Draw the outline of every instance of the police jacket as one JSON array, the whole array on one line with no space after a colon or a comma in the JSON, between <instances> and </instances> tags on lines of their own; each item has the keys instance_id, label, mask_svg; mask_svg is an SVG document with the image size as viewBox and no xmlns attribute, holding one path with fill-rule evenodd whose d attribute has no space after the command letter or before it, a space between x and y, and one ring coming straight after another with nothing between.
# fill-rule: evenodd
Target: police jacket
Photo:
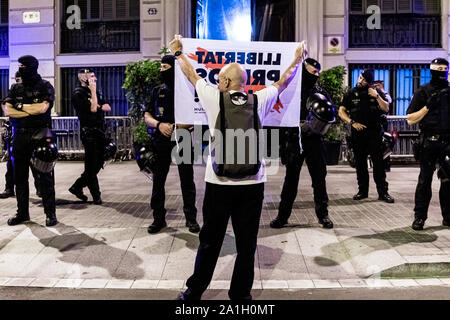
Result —
<instances>
[{"instance_id":1,"label":"police jacket","mask_svg":"<svg viewBox=\"0 0 450 320\"><path fill-rule=\"evenodd\" d=\"M174 96L173 89L169 86L163 83L155 87L152 91L150 101L148 105L146 105L145 111L151 113L152 117L161 122L166 123L175 123L174 104Z\"/></svg>"},{"instance_id":2,"label":"police jacket","mask_svg":"<svg viewBox=\"0 0 450 320\"><path fill-rule=\"evenodd\" d=\"M105 125L104 122L105 116L105 112L101 110L101 106L107 103L103 97L102 97L101 93L97 91L97 99L99 105L96 112L91 112L91 92L89 88L83 86L79 86L74 89L72 96L72 103L80 122L80 126L83 128L95 128L103 130Z\"/></svg>"},{"instance_id":3,"label":"police jacket","mask_svg":"<svg viewBox=\"0 0 450 320\"><path fill-rule=\"evenodd\" d=\"M51 128L51 110L53 106L55 94L54 87L47 81L38 76L36 81L32 84L17 83L12 85L5 102L14 106L19 103L28 104L41 103L45 101L49 103L50 105L48 109L44 114L36 115L32 115L22 118L10 118L11 125L16 129L25 128L44 128L46 127Z\"/></svg>"},{"instance_id":4,"label":"police jacket","mask_svg":"<svg viewBox=\"0 0 450 320\"><path fill-rule=\"evenodd\" d=\"M373 130L377 131L381 129L382 117L386 113L380 109L377 99L369 95L368 90L369 87L356 87L351 89L344 95L342 104L348 111L352 120L366 126L369 131ZM386 101L385 94L380 90L376 89L381 98Z\"/></svg>"},{"instance_id":5,"label":"police jacket","mask_svg":"<svg viewBox=\"0 0 450 320\"><path fill-rule=\"evenodd\" d=\"M420 87L414 94L413 98L407 111L407 114L415 113L420 110L425 106L427 106L429 98L432 105L428 106L430 110L421 121L419 124L420 129L426 134L450 134L450 109L449 102L450 100L448 95L449 87L444 88L428 83L425 85ZM436 98L430 99L434 94Z\"/></svg>"}]
</instances>

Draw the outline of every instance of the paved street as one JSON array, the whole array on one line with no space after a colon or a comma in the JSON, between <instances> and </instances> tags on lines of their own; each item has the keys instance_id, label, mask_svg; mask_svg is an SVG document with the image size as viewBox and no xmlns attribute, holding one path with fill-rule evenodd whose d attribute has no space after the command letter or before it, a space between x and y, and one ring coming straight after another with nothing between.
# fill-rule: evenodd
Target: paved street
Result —
<instances>
[{"instance_id":1,"label":"paved street","mask_svg":"<svg viewBox=\"0 0 450 320\"><path fill-rule=\"evenodd\" d=\"M199 235L189 233L184 224L181 195L176 167L172 167L168 178L166 203L168 227L158 234L149 236L146 228L153 221L149 204L151 182L139 172L135 161L108 165L99 175L104 204L100 206L81 203L67 191L82 170L82 163L59 162L56 167L57 214L60 223L56 227L46 228L42 205L30 182L31 204L30 211L32 222L12 228L6 225L7 218L16 212L15 198L0 200L0 287L0 298L46 298L46 293L57 293L60 298L107 298L114 292L120 292L115 298L142 297L157 299L172 299L185 285L185 280L192 273ZM422 293L435 286L434 298L450 298L450 259L450 229L443 227L438 201L439 182L436 178L433 187L434 194L425 231L417 233L411 229L414 192L419 169L415 167L395 167L388 175L391 194L397 201L392 205L377 201L376 187L371 180L370 199L358 203L351 199L356 190L355 170L347 166L328 167L329 174L327 180L330 199L330 216L336 225L332 231L320 228L314 213L311 183L306 167L302 173L299 192L289 228L274 230L267 226L276 215L284 174L284 167L269 178L266 189L255 267L255 299L305 299L309 296L295 292L310 292L313 298L339 297L341 292L343 298L364 298L375 299L384 292L389 296L402 298L402 294L413 294L412 299L430 297ZM224 244L207 299L225 299L235 259L234 238L230 224ZM204 168L196 165L197 205L201 224L201 205L204 188ZM367 288L377 288L383 291L367 291ZM5 172L5 163L1 163L1 173ZM0 181L4 186L4 175Z\"/></svg>"}]
</instances>

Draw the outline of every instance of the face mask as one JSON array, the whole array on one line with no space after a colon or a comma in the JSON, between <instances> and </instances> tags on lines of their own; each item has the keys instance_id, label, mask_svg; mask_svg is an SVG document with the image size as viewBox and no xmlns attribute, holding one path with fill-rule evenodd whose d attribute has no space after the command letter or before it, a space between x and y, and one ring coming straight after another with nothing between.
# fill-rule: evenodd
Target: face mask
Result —
<instances>
[{"instance_id":1,"label":"face mask","mask_svg":"<svg viewBox=\"0 0 450 320\"><path fill-rule=\"evenodd\" d=\"M448 71L443 71L431 70L432 80L431 78L431 83L440 86L448 86Z\"/></svg>"},{"instance_id":2,"label":"face mask","mask_svg":"<svg viewBox=\"0 0 450 320\"><path fill-rule=\"evenodd\" d=\"M19 67L19 71L21 75L24 82L26 82L34 79L37 75L37 71L35 68L23 66L24 67Z\"/></svg>"},{"instance_id":3,"label":"face mask","mask_svg":"<svg viewBox=\"0 0 450 320\"><path fill-rule=\"evenodd\" d=\"M320 77L307 71L306 67L303 67L302 78L302 87L305 89L311 89L317 82L319 78Z\"/></svg>"}]
</instances>

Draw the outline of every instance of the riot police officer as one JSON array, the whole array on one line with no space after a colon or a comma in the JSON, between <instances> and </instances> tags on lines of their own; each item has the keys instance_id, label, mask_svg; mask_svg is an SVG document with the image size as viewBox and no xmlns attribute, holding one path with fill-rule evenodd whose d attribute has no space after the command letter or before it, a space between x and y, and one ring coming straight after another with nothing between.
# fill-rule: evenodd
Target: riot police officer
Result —
<instances>
[{"instance_id":1,"label":"riot police officer","mask_svg":"<svg viewBox=\"0 0 450 320\"><path fill-rule=\"evenodd\" d=\"M85 203L88 199L82 190L87 186L92 196L94 205L102 205L101 194L97 176L104 163L104 149L106 141L105 132L105 112L111 112L111 107L97 89L97 79L94 72L87 68L81 68L78 73L78 78L80 82L73 92L71 100L80 122L81 139L85 149L84 160L84 171L81 175L70 188L69 191Z\"/></svg>"},{"instance_id":2,"label":"riot police officer","mask_svg":"<svg viewBox=\"0 0 450 320\"><path fill-rule=\"evenodd\" d=\"M394 203L394 199L388 194L388 186L383 158L382 145L382 138L383 132L381 116L389 111L389 105L382 91L373 87L374 77L373 69L366 69L359 77L357 86L345 94L343 100L342 105L339 110L339 115L343 121L351 125L351 136L355 157L357 176L359 191L353 198L355 200L360 200L368 198L369 184L369 176L367 163L368 155L370 155L373 163L373 175L377 188L379 200L389 203Z\"/></svg>"},{"instance_id":3,"label":"riot police officer","mask_svg":"<svg viewBox=\"0 0 450 320\"><path fill-rule=\"evenodd\" d=\"M424 225L426 220L430 201L432 197L432 181L436 166L445 149L450 145L450 113L448 77L449 63L446 59L438 58L432 61L430 66L432 78L430 82L421 87L415 92L407 113L408 122L410 125L420 123L420 132L419 145L417 150L419 154L414 155L420 160L420 173L415 195L415 219L412 225L413 230L423 230ZM443 225L449 227L450 225L450 182L441 179L439 196L443 219Z\"/></svg>"},{"instance_id":4,"label":"riot police officer","mask_svg":"<svg viewBox=\"0 0 450 320\"><path fill-rule=\"evenodd\" d=\"M14 188L15 184L14 179L14 172L12 157L12 128L10 122L6 121L3 126L4 126L4 131L2 137L4 145L4 149L7 153L7 171L5 175L5 191L0 194L0 199L3 199L15 196ZM39 180L39 173L32 165L30 168L34 178L34 183L36 190L36 195L42 199L42 194L39 189L40 185ZM15 83L22 83L22 78L18 70L15 75Z\"/></svg>"},{"instance_id":5,"label":"riot police officer","mask_svg":"<svg viewBox=\"0 0 450 320\"><path fill-rule=\"evenodd\" d=\"M328 215L328 197L326 187L326 174L327 176L325 149L322 135L313 132L303 125L301 128L301 140L303 149L303 153L301 153L299 142L299 128L286 128L282 129L281 157L284 164L286 164L286 174L281 195L281 201L279 207L278 216L270 223L270 227L275 228L283 228L288 222L297 193L300 174L303 163L306 162L312 181L312 185L314 192L315 211L320 224L325 228L333 228L333 223ZM321 67L320 63L312 58L307 58L303 64L302 83L301 110L301 122L304 123L309 112L307 108L307 99L317 93L323 94L330 100L327 93L317 84Z\"/></svg>"},{"instance_id":6,"label":"riot police officer","mask_svg":"<svg viewBox=\"0 0 450 320\"><path fill-rule=\"evenodd\" d=\"M153 137L157 159L156 168L153 174L153 187L151 199L151 207L153 210L154 221L148 228L148 232L153 234L158 232L167 225L165 219L166 211L165 206L165 183L170 167L172 150L176 144L171 139L175 124L174 107L174 65L175 57L172 55L167 55L162 58L160 71L162 84L153 89L150 103L146 106L145 115L145 120L149 128L156 128ZM192 160L190 163L182 163L178 165L178 171L180 178L184 207L183 208L186 220L186 227L188 227L190 232L195 233L199 232L200 228L196 220L197 209L195 205L196 197L196 189L194 179ZM177 125L177 128L187 129L191 126Z\"/></svg>"},{"instance_id":7,"label":"riot police officer","mask_svg":"<svg viewBox=\"0 0 450 320\"><path fill-rule=\"evenodd\" d=\"M51 111L54 101L54 87L47 81L42 79L38 72L39 61L34 57L29 55L18 58L19 70L22 77L22 83L17 83L12 86L6 99L6 113L10 118L13 129L13 158L14 174L16 186L16 196L18 209L16 216L8 220L8 225L16 225L29 220L29 166L35 144L36 144L35 137L40 135L43 130L46 131L51 127ZM56 216L55 205L54 173L52 169L50 172L40 173L39 183L42 194L44 210L46 217L46 226L55 226L58 222Z\"/></svg>"}]
</instances>

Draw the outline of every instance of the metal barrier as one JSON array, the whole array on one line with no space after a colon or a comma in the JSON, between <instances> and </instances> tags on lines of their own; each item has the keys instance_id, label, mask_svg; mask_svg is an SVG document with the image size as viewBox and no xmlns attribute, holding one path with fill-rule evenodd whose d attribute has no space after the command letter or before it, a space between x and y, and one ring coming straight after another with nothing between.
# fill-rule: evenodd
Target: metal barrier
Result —
<instances>
[{"instance_id":1,"label":"metal barrier","mask_svg":"<svg viewBox=\"0 0 450 320\"><path fill-rule=\"evenodd\" d=\"M419 124L412 125L408 125L406 116L388 116L388 132L398 132L398 140L393 151L393 156L413 156L412 141L418 136L419 132Z\"/></svg>"},{"instance_id":2,"label":"metal barrier","mask_svg":"<svg viewBox=\"0 0 450 320\"><path fill-rule=\"evenodd\" d=\"M52 117L52 127L56 134L57 138L58 150L63 157L71 157L77 155L84 154L84 150L80 136L80 125L77 117ZM107 132L116 143L118 152L117 157L123 160L131 158L133 143L133 120L128 117L106 117L106 122ZM0 118L0 125L3 133L3 123L8 119L3 117L4 118ZM1 141L2 147L0 153L3 158L5 153L3 149L3 141Z\"/></svg>"}]
</instances>

